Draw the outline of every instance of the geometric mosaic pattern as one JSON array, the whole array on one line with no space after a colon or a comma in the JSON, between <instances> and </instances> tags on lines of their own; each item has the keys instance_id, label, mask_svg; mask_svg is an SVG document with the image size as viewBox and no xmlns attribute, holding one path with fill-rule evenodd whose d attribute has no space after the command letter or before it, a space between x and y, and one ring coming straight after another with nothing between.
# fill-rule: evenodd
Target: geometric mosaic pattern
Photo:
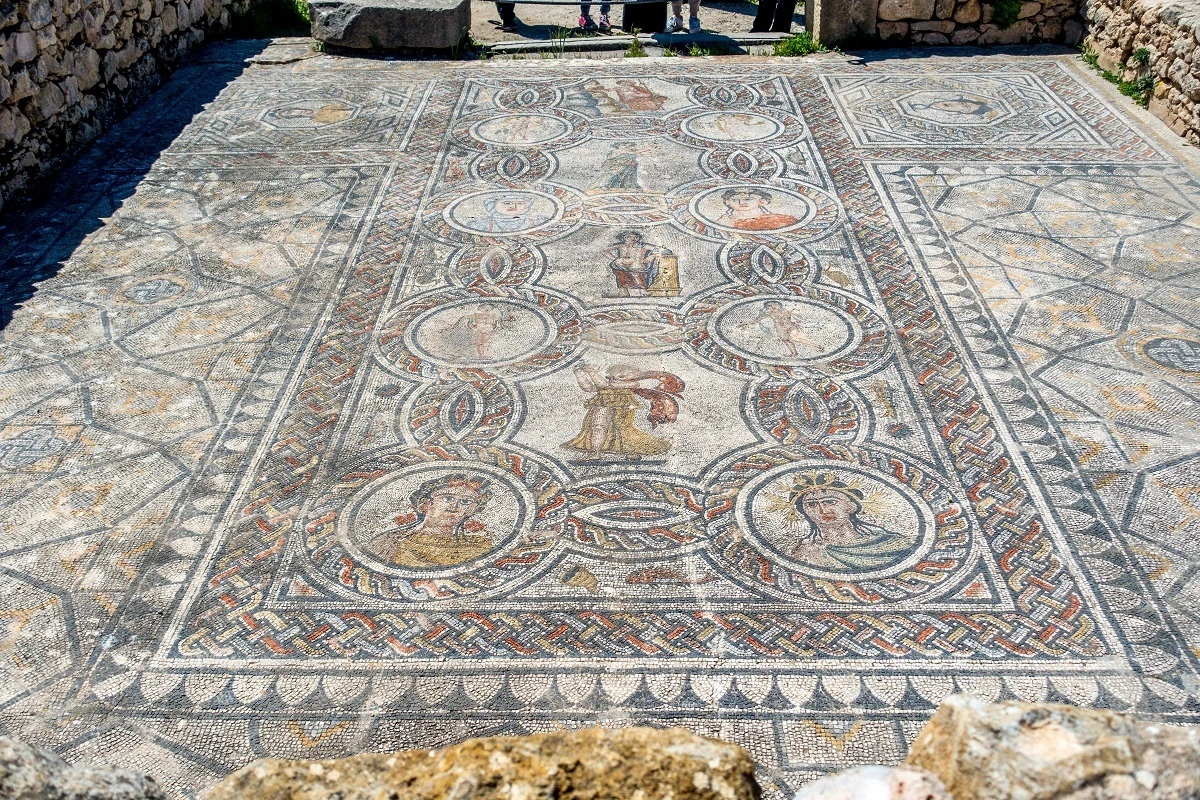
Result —
<instances>
[{"instance_id":1,"label":"geometric mosaic pattern","mask_svg":"<svg viewBox=\"0 0 1200 800\"><path fill-rule=\"evenodd\" d=\"M182 796L259 755L330 756L354 750L437 746L475 735L590 725L679 724L744 743L761 763L768 793L782 797L814 774L855 763L896 760L945 693L1072 702L1193 721L1197 714L1200 497L1200 286L1195 172L1063 56L850 64L839 59L421 64L322 58L242 71L231 44L163 90L175 106L151 104L80 166L97 189L66 196L11 236L13 272L31 276L0 344L0 605L3 727L75 758L102 757L149 769ZM179 109L215 97L192 121Z\"/></svg>"}]
</instances>

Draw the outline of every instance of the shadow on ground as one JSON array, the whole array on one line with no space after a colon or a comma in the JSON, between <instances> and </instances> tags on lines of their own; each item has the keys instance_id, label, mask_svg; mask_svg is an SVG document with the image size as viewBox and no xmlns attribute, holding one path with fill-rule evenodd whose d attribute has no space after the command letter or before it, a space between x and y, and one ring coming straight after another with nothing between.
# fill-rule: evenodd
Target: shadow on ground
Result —
<instances>
[{"instance_id":1,"label":"shadow on ground","mask_svg":"<svg viewBox=\"0 0 1200 800\"><path fill-rule=\"evenodd\" d=\"M7 327L16 309L35 294L39 283L55 275L85 237L100 228L133 192L158 159L194 117L246 68L246 60L262 52L271 43L268 39L217 42L203 49L189 65L180 69L129 116L89 146L60 175L31 197L13 202L0 216L0 331Z\"/></svg>"}]
</instances>

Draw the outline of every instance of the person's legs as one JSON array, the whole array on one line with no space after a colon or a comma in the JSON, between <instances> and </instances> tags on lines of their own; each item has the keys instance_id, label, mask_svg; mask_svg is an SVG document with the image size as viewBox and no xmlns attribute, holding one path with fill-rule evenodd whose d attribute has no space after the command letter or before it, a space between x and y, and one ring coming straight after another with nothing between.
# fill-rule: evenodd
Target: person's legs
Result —
<instances>
[{"instance_id":1,"label":"person's legs","mask_svg":"<svg viewBox=\"0 0 1200 800\"><path fill-rule=\"evenodd\" d=\"M759 0L757 13L752 26L751 32L767 32L771 30L774 18L776 7L776 0Z\"/></svg>"},{"instance_id":2,"label":"person's legs","mask_svg":"<svg viewBox=\"0 0 1200 800\"><path fill-rule=\"evenodd\" d=\"M671 15L667 25L667 32L670 33L678 32L683 30L682 11L682 0L672 0L671 5Z\"/></svg>"},{"instance_id":3,"label":"person's legs","mask_svg":"<svg viewBox=\"0 0 1200 800\"><path fill-rule=\"evenodd\" d=\"M497 1L496 6L500 19L502 28L515 28L516 23L515 12L515 3L509 2L501 2Z\"/></svg>"},{"instance_id":4,"label":"person's legs","mask_svg":"<svg viewBox=\"0 0 1200 800\"><path fill-rule=\"evenodd\" d=\"M611 22L609 16L611 5L610 3L600 3L600 20L599 25L603 28L607 28L611 27Z\"/></svg>"},{"instance_id":5,"label":"person's legs","mask_svg":"<svg viewBox=\"0 0 1200 800\"><path fill-rule=\"evenodd\" d=\"M792 21L796 4L796 0L779 0L778 4L774 11L773 18L773 23L770 30L774 32L790 33Z\"/></svg>"}]
</instances>

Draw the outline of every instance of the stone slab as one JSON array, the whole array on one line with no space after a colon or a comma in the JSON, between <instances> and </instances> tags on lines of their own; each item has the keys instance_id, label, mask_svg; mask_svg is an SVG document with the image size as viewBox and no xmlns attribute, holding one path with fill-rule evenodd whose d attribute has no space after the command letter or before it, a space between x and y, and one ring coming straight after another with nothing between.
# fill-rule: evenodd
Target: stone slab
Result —
<instances>
[{"instance_id":1,"label":"stone slab","mask_svg":"<svg viewBox=\"0 0 1200 800\"><path fill-rule=\"evenodd\" d=\"M309 4L312 22L313 39L334 47L362 50L445 49L460 45L470 28L470 0L315 0Z\"/></svg>"}]
</instances>

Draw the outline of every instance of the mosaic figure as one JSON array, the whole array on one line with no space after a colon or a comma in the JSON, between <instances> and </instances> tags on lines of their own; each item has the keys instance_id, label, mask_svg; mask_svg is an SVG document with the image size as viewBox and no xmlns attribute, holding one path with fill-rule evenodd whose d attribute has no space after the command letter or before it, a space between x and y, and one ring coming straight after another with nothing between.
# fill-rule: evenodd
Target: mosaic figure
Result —
<instances>
[{"instance_id":1,"label":"mosaic figure","mask_svg":"<svg viewBox=\"0 0 1200 800\"><path fill-rule=\"evenodd\" d=\"M667 249L647 244L643 236L635 231L623 231L617 235L615 243L600 252L611 261L609 266L616 282L619 296L626 297L663 296L678 296L681 290L678 282L677 257Z\"/></svg>"},{"instance_id":2,"label":"mosaic figure","mask_svg":"<svg viewBox=\"0 0 1200 800\"><path fill-rule=\"evenodd\" d=\"M791 548L790 555L801 562L823 569L840 572L863 571L884 568L897 562L913 549L914 543L905 536L859 518L864 497L863 491L829 472L805 473L797 477L790 490L788 501L798 518L806 519L810 530Z\"/></svg>"},{"instance_id":3,"label":"mosaic figure","mask_svg":"<svg viewBox=\"0 0 1200 800\"><path fill-rule=\"evenodd\" d=\"M639 430L635 425L635 418L642 408L641 399L650 402L647 418L652 429L661 424L675 422L678 412L678 405L685 387L684 381L673 373L658 371L642 371L628 365L611 365L603 374L597 367L584 366L574 369L579 388L592 395L585 403L585 414L581 430L578 435L562 445L566 448L596 456L612 456L633 460L666 453L671 445L668 440Z\"/></svg>"},{"instance_id":4,"label":"mosaic figure","mask_svg":"<svg viewBox=\"0 0 1200 800\"><path fill-rule=\"evenodd\" d=\"M589 106L593 106L600 114L617 114L651 112L661 111L668 98L655 92L641 81L634 79L618 79L612 88L595 81L589 82L584 89L585 96L590 99Z\"/></svg>"},{"instance_id":5,"label":"mosaic figure","mask_svg":"<svg viewBox=\"0 0 1200 800\"><path fill-rule=\"evenodd\" d=\"M413 511L395 516L396 526L372 538L366 545L367 549L392 564L410 567L440 567L456 565L478 558L496 546L487 533L486 524L477 518L491 497L490 482L485 477L463 473L454 473L422 482L409 498Z\"/></svg>"},{"instance_id":6,"label":"mosaic figure","mask_svg":"<svg viewBox=\"0 0 1200 800\"><path fill-rule=\"evenodd\" d=\"M797 357L801 355L798 345L820 352L825 351L825 345L809 336L806 332L807 322L801 315L784 307L781 301L767 301L758 316L746 322L739 324L742 328L761 331L764 335L773 337L783 346L790 357Z\"/></svg>"},{"instance_id":7,"label":"mosaic figure","mask_svg":"<svg viewBox=\"0 0 1200 800\"><path fill-rule=\"evenodd\" d=\"M516 315L502 311L493 303L484 303L463 313L450 324L441 330L441 336L451 350L475 359L486 360L492 359L493 355L490 349L497 331L516 322Z\"/></svg>"},{"instance_id":8,"label":"mosaic figure","mask_svg":"<svg viewBox=\"0 0 1200 800\"><path fill-rule=\"evenodd\" d=\"M466 227L476 231L487 233L511 233L523 231L545 223L550 217L534 211L532 200L522 194L515 193L486 198L483 203L485 213L465 221Z\"/></svg>"},{"instance_id":9,"label":"mosaic figure","mask_svg":"<svg viewBox=\"0 0 1200 800\"><path fill-rule=\"evenodd\" d=\"M796 216L771 212L770 205L773 199L769 192L756 188L738 188L728 190L721 196L726 209L724 215L719 221L723 224L738 230L753 231L769 231L796 225L800 220Z\"/></svg>"},{"instance_id":10,"label":"mosaic figure","mask_svg":"<svg viewBox=\"0 0 1200 800\"><path fill-rule=\"evenodd\" d=\"M599 176L593 185L593 190L642 190L638 175L638 146L634 143L622 142L613 145L601 166Z\"/></svg>"}]
</instances>

